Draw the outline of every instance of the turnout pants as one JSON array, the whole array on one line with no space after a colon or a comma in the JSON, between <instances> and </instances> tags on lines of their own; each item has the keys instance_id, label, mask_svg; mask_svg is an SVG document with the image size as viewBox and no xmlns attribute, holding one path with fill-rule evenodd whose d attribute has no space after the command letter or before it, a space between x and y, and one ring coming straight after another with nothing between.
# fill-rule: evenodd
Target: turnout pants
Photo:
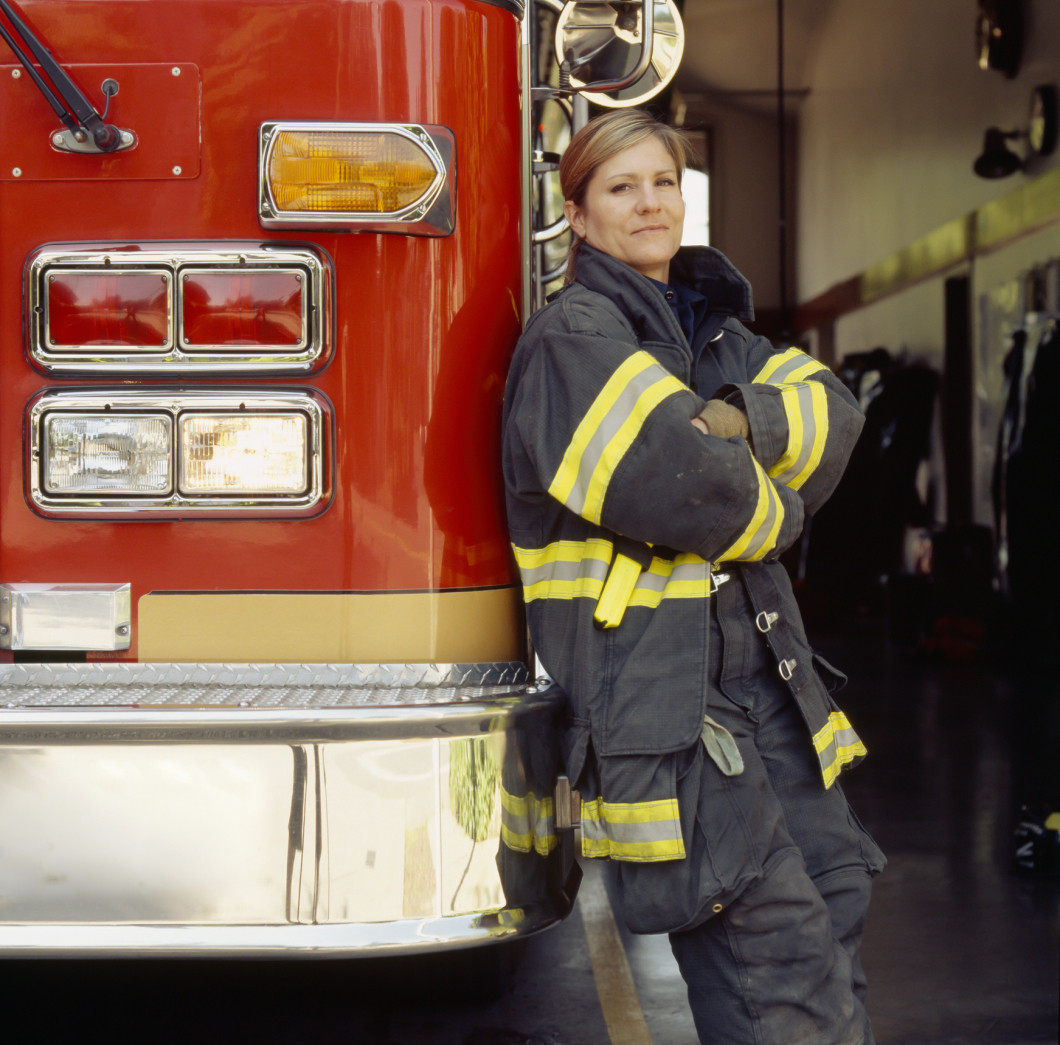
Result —
<instances>
[{"instance_id":1,"label":"turnout pants","mask_svg":"<svg viewBox=\"0 0 1060 1045\"><path fill-rule=\"evenodd\" d=\"M693 928L670 933L671 945L686 984L699 1038L704 1045L871 1045L874 1041L864 1007L866 984L859 954L873 875L883 868L885 857L854 816L838 783L825 791L807 729L764 641L753 628L750 606L738 580L718 591L711 627L712 681L707 712L734 736L744 761L743 773L724 780L738 800L718 803L716 781L701 790L710 797L697 812L697 827L711 817L738 817L748 844L747 860L759 871L750 883ZM706 758L700 776L719 772Z\"/></svg>"}]
</instances>

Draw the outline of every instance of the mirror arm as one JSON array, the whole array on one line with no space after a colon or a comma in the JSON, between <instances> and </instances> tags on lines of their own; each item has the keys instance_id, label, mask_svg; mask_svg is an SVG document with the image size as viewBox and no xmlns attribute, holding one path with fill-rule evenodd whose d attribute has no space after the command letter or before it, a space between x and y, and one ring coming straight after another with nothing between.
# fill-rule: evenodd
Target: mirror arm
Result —
<instances>
[{"instance_id":1,"label":"mirror arm","mask_svg":"<svg viewBox=\"0 0 1060 1045\"><path fill-rule=\"evenodd\" d=\"M642 15L640 53L639 59L633 71L624 77L610 81L589 82L577 90L596 93L618 90L636 82L647 72L652 56L654 29L654 0L639 0ZM576 0L581 3L610 3L612 0Z\"/></svg>"}]
</instances>

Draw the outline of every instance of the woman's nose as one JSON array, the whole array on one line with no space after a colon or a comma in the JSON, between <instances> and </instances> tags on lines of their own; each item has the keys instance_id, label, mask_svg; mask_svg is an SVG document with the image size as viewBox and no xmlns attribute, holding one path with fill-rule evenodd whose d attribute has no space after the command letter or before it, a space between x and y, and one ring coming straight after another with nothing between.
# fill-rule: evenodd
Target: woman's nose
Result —
<instances>
[{"instance_id":1,"label":"woman's nose","mask_svg":"<svg viewBox=\"0 0 1060 1045\"><path fill-rule=\"evenodd\" d=\"M660 203L658 195L653 186L646 186L640 192L638 198L638 209L642 211L651 211L659 209Z\"/></svg>"}]
</instances>

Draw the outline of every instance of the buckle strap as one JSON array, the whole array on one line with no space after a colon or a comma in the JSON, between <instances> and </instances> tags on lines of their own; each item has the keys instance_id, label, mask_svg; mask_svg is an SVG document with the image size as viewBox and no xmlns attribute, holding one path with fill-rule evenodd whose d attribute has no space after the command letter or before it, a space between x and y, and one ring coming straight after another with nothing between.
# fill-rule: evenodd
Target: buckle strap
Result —
<instances>
[{"instance_id":1,"label":"buckle strap","mask_svg":"<svg viewBox=\"0 0 1060 1045\"><path fill-rule=\"evenodd\" d=\"M650 545L616 534L613 545L614 551L611 565L594 613L594 626L601 630L618 627L631 598L641 572L649 567L655 553Z\"/></svg>"}]
</instances>

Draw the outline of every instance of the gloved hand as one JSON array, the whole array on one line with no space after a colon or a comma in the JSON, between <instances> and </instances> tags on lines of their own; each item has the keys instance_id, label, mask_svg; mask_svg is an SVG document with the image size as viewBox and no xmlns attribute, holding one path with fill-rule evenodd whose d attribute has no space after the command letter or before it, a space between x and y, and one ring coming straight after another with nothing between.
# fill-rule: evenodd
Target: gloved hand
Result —
<instances>
[{"instance_id":1,"label":"gloved hand","mask_svg":"<svg viewBox=\"0 0 1060 1045\"><path fill-rule=\"evenodd\" d=\"M721 400L709 400L698 417L691 422L702 432L724 438L730 438L737 435L749 441L750 433L748 419L743 411Z\"/></svg>"}]
</instances>

